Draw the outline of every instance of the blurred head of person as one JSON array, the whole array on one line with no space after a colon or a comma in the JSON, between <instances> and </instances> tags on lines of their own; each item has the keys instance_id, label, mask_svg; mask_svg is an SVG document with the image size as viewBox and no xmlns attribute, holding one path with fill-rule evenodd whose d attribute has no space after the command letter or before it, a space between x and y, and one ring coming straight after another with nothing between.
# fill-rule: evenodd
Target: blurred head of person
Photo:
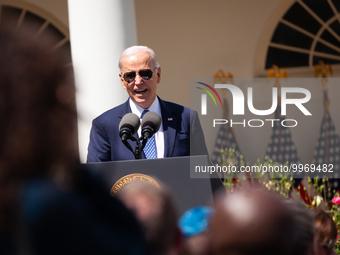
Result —
<instances>
[{"instance_id":1,"label":"blurred head of person","mask_svg":"<svg viewBox=\"0 0 340 255\"><path fill-rule=\"evenodd\" d=\"M138 181L134 181L126 186L117 193L117 197L130 209L134 212L142 227L146 241L148 245L151 254L177 254L180 239L177 224L178 217L177 212L177 207L169 190L163 185L159 188L150 183Z\"/></svg>"},{"instance_id":2,"label":"blurred head of person","mask_svg":"<svg viewBox=\"0 0 340 255\"><path fill-rule=\"evenodd\" d=\"M315 238L315 254L318 255L323 255L336 254L334 250L335 243L337 240L337 229L335 224L331 216L321 209L319 209L314 211Z\"/></svg>"},{"instance_id":3,"label":"blurred head of person","mask_svg":"<svg viewBox=\"0 0 340 255\"><path fill-rule=\"evenodd\" d=\"M50 43L41 39L27 27L14 30L1 23L0 30L0 116L1 120L0 131L0 231L6 229L10 224L11 211L20 186L23 181L33 178L48 177L57 178L61 176L67 180L71 180L72 172L76 169L75 165L79 164L76 135L77 131L76 125L75 92L71 67L65 67L66 62L61 52L54 52Z\"/></svg>"},{"instance_id":4,"label":"blurred head of person","mask_svg":"<svg viewBox=\"0 0 340 255\"><path fill-rule=\"evenodd\" d=\"M293 254L300 255L308 255L313 254L314 227L312 211L300 202L291 200L283 200L284 204L290 211L294 221L294 231L291 237L292 243L292 250L290 254L295 255Z\"/></svg>"},{"instance_id":5,"label":"blurred head of person","mask_svg":"<svg viewBox=\"0 0 340 255\"><path fill-rule=\"evenodd\" d=\"M289 211L278 197L266 191L248 189L234 192L219 198L216 206L216 210L211 220L209 228L211 238L213 253L219 255L226 254L239 255L272 255L289 254L292 249L290 240L294 223L291 215Z\"/></svg>"}]
</instances>

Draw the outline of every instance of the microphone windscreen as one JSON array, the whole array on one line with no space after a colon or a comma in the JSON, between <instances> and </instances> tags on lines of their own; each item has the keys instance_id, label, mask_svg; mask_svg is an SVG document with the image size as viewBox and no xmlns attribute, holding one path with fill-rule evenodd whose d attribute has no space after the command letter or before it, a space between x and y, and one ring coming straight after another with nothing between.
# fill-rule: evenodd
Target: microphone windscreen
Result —
<instances>
[{"instance_id":1,"label":"microphone windscreen","mask_svg":"<svg viewBox=\"0 0 340 255\"><path fill-rule=\"evenodd\" d=\"M155 133L159 130L161 123L161 117L156 112L150 111L146 113L145 113L142 119L142 125L141 123L142 129L147 126L150 126L153 130L154 134Z\"/></svg>"},{"instance_id":2,"label":"microphone windscreen","mask_svg":"<svg viewBox=\"0 0 340 255\"><path fill-rule=\"evenodd\" d=\"M132 113L128 113L126 114L125 114L120 122L119 126L119 130L120 132L122 128L128 128L133 136L137 131L140 125L140 120L138 116L136 114Z\"/></svg>"}]
</instances>

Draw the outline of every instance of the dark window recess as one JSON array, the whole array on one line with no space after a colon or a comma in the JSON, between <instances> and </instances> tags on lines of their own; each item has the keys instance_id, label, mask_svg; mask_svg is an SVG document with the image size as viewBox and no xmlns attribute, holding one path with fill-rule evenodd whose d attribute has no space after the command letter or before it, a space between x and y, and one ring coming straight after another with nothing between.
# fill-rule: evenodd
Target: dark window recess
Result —
<instances>
[{"instance_id":1,"label":"dark window recess","mask_svg":"<svg viewBox=\"0 0 340 255\"><path fill-rule=\"evenodd\" d=\"M4 23L8 24L9 27L15 28L17 24L19 18L21 14L22 10L17 8L3 5L0 5L1 7L1 13L0 17L1 17L0 23Z\"/></svg>"},{"instance_id":2,"label":"dark window recess","mask_svg":"<svg viewBox=\"0 0 340 255\"><path fill-rule=\"evenodd\" d=\"M326 30L322 33L321 38L324 40L340 48L340 42L327 30Z\"/></svg>"},{"instance_id":3,"label":"dark window recess","mask_svg":"<svg viewBox=\"0 0 340 255\"><path fill-rule=\"evenodd\" d=\"M25 15L23 23L25 24L29 24L32 30L34 31L38 31L42 26L45 22L46 21L42 18L28 11L27 11Z\"/></svg>"},{"instance_id":4,"label":"dark window recess","mask_svg":"<svg viewBox=\"0 0 340 255\"><path fill-rule=\"evenodd\" d=\"M318 42L315 48L316 53L317 52L320 52L329 54L334 55L339 55L340 57L340 52L337 51L332 49L325 45L319 42Z\"/></svg>"},{"instance_id":5,"label":"dark window recess","mask_svg":"<svg viewBox=\"0 0 340 255\"><path fill-rule=\"evenodd\" d=\"M279 49L273 47L269 47L267 52L266 69L271 68L273 64L277 65L280 67L289 67L308 66L309 64L309 55L307 54L299 53L285 50Z\"/></svg>"},{"instance_id":6,"label":"dark window recess","mask_svg":"<svg viewBox=\"0 0 340 255\"><path fill-rule=\"evenodd\" d=\"M340 24L337 18L330 26L331 29L338 35L340 35Z\"/></svg>"},{"instance_id":7,"label":"dark window recess","mask_svg":"<svg viewBox=\"0 0 340 255\"><path fill-rule=\"evenodd\" d=\"M327 22L333 15L334 17L334 13L329 5L327 0L303 0L304 3L317 15L325 22ZM340 0L335 0L338 1Z\"/></svg>"},{"instance_id":8,"label":"dark window recess","mask_svg":"<svg viewBox=\"0 0 340 255\"><path fill-rule=\"evenodd\" d=\"M339 64L340 62L340 60L337 60L325 58L316 56L314 56L313 59L313 65L319 64L318 63L320 59L322 61L326 64Z\"/></svg>"},{"instance_id":9,"label":"dark window recess","mask_svg":"<svg viewBox=\"0 0 340 255\"><path fill-rule=\"evenodd\" d=\"M288 21L296 25L313 34L316 34L319 30L321 28L321 24L312 17L300 4L296 2L287 12L284 16L283 19Z\"/></svg>"},{"instance_id":10,"label":"dark window recess","mask_svg":"<svg viewBox=\"0 0 340 255\"><path fill-rule=\"evenodd\" d=\"M310 49L313 39L310 37L282 23L279 23L279 24L276 29L272 39L272 42L295 47L306 49Z\"/></svg>"},{"instance_id":11,"label":"dark window recess","mask_svg":"<svg viewBox=\"0 0 340 255\"><path fill-rule=\"evenodd\" d=\"M49 24L46 28L40 35L40 36L43 40L45 37L49 40L52 40L52 43L55 45L65 38L65 37L56 27L51 24Z\"/></svg>"},{"instance_id":12,"label":"dark window recess","mask_svg":"<svg viewBox=\"0 0 340 255\"><path fill-rule=\"evenodd\" d=\"M331 1L337 10L339 13L340 11L340 1L338 0L331 0Z\"/></svg>"}]
</instances>

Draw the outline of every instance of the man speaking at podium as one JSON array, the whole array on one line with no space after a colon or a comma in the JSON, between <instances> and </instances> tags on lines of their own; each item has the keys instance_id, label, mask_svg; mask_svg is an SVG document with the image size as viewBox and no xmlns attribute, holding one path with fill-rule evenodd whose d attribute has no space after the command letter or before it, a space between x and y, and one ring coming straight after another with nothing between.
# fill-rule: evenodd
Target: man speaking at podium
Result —
<instances>
[{"instance_id":1,"label":"man speaking at podium","mask_svg":"<svg viewBox=\"0 0 340 255\"><path fill-rule=\"evenodd\" d=\"M183 106L160 99L156 94L157 85L161 79L161 70L153 50L144 46L132 46L124 51L119 60L119 65L120 71L119 76L123 87L128 92L129 98L126 102L112 109L105 112L101 115L93 120L90 135L90 139L88 150L87 163L96 162L126 160L131 160L135 159L134 154L125 146L121 140L119 130L119 124L125 114L132 112L141 118L145 112L150 111L158 113L161 118L161 122L159 130L149 139L142 153L142 158L159 158L198 155L208 155L203 133L198 116L197 112ZM137 136L141 135L140 129Z\"/></svg>"}]
</instances>

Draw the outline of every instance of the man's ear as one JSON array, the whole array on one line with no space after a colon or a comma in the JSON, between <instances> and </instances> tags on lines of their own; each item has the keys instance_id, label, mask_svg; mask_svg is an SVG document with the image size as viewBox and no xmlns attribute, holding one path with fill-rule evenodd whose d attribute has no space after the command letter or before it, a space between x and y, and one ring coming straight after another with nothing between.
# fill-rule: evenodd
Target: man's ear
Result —
<instances>
[{"instance_id":1,"label":"man's ear","mask_svg":"<svg viewBox=\"0 0 340 255\"><path fill-rule=\"evenodd\" d=\"M160 83L161 77L161 67L158 67L157 72L157 83Z\"/></svg>"},{"instance_id":2,"label":"man's ear","mask_svg":"<svg viewBox=\"0 0 340 255\"><path fill-rule=\"evenodd\" d=\"M122 85L125 90L126 90L126 84L123 78L121 73L119 73L120 80Z\"/></svg>"}]
</instances>

